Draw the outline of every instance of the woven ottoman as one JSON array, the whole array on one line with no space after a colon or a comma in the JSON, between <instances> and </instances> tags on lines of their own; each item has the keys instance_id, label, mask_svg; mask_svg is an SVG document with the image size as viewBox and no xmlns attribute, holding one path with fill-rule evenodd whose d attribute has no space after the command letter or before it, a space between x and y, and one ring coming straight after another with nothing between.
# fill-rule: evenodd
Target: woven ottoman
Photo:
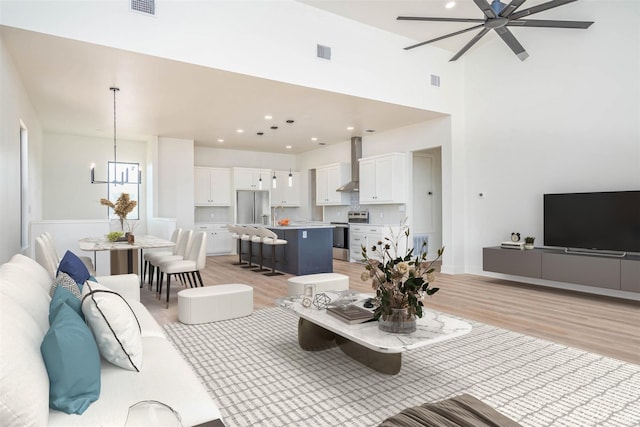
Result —
<instances>
[{"instance_id":1,"label":"woven ottoman","mask_svg":"<svg viewBox=\"0 0 640 427\"><path fill-rule=\"evenodd\" d=\"M243 284L223 284L217 285L186 289L178 292L178 318L180 322L187 324L196 324L213 322L241 317L250 315L253 311L253 287Z\"/></svg>"},{"instance_id":2,"label":"woven ottoman","mask_svg":"<svg viewBox=\"0 0 640 427\"><path fill-rule=\"evenodd\" d=\"M349 289L349 278L345 275L337 273L319 273L310 275L296 276L288 279L288 296L302 295L304 292L304 286L307 284L315 284L315 293L319 293L327 291L343 291Z\"/></svg>"}]
</instances>

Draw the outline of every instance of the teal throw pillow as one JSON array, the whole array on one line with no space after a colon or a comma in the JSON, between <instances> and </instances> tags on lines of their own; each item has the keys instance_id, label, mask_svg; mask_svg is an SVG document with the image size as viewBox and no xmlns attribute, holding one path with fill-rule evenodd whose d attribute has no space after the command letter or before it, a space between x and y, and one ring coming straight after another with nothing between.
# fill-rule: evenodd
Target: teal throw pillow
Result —
<instances>
[{"instance_id":1,"label":"teal throw pillow","mask_svg":"<svg viewBox=\"0 0 640 427\"><path fill-rule=\"evenodd\" d=\"M84 314L82 313L81 300L66 288L62 286L57 286L54 291L50 304L49 309L49 323L51 326L54 317L60 307L65 304L72 308L84 321Z\"/></svg>"},{"instance_id":2,"label":"teal throw pillow","mask_svg":"<svg viewBox=\"0 0 640 427\"><path fill-rule=\"evenodd\" d=\"M79 257L70 251L67 250L60 262L56 275L57 275L61 272L64 272L71 276L81 290L84 283L90 276L88 269Z\"/></svg>"},{"instance_id":3,"label":"teal throw pillow","mask_svg":"<svg viewBox=\"0 0 640 427\"><path fill-rule=\"evenodd\" d=\"M100 396L100 357L96 343L91 332L86 324L74 310L64 302L56 311L53 321L41 344L41 351L49 378L49 404L50 408L71 414L81 414Z\"/></svg>"}]
</instances>

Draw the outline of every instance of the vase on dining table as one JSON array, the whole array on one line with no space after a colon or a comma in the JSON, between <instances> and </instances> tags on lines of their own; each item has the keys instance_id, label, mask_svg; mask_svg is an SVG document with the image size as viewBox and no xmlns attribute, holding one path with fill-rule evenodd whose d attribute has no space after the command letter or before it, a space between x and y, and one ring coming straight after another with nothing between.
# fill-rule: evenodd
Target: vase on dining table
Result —
<instances>
[{"instance_id":1,"label":"vase on dining table","mask_svg":"<svg viewBox=\"0 0 640 427\"><path fill-rule=\"evenodd\" d=\"M403 334L411 333L416 331L416 319L415 314L409 312L409 308L391 308L391 313L386 316L386 319L383 315L379 318L378 325L379 329L384 332Z\"/></svg>"}]
</instances>

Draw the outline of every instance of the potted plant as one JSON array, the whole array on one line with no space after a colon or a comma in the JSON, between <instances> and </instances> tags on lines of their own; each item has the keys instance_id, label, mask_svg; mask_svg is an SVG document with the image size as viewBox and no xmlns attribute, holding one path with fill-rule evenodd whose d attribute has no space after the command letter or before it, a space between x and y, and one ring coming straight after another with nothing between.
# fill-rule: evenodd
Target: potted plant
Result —
<instances>
[{"instance_id":1,"label":"potted plant","mask_svg":"<svg viewBox=\"0 0 640 427\"><path fill-rule=\"evenodd\" d=\"M435 279L433 263L441 257L444 251L444 246L437 251L437 258L431 262L427 261L427 245L425 241L418 250L418 254L414 255L414 248L407 250L405 254L398 253L399 239L404 236L408 247L410 231L405 219L401 224L399 234L388 237L369 248L362 246L362 255L364 259L366 271L360 276L363 281L371 280L373 288L376 292L374 318L379 320L379 327L382 331L397 333L409 333L416 330L415 319L423 316L423 300L425 296L434 294L440 289L429 286Z\"/></svg>"},{"instance_id":2,"label":"potted plant","mask_svg":"<svg viewBox=\"0 0 640 427\"><path fill-rule=\"evenodd\" d=\"M534 245L535 237L528 236L524 238L525 243L524 248L527 249L534 249Z\"/></svg>"}]
</instances>

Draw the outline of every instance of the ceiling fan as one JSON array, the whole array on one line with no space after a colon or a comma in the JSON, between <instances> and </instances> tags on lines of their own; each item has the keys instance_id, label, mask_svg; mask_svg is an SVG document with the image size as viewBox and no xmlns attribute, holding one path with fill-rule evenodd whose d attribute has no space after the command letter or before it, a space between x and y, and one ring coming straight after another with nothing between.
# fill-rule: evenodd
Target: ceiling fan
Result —
<instances>
[{"instance_id":1,"label":"ceiling fan","mask_svg":"<svg viewBox=\"0 0 640 427\"><path fill-rule=\"evenodd\" d=\"M580 21L546 20L539 20L521 19L531 15L576 1L577 0L553 0L524 10L516 11L526 0L513 0L508 4L495 0L489 5L486 0L473 0L476 5L483 11L485 19L422 17L398 16L396 20L419 21L452 22L476 22L480 24L404 48L406 50L411 49L477 29L481 29L465 46L452 57L449 61L455 61L459 58L493 28L503 40L521 61L525 60L529 55L507 27L537 27L583 29L587 28L594 22Z\"/></svg>"}]
</instances>

